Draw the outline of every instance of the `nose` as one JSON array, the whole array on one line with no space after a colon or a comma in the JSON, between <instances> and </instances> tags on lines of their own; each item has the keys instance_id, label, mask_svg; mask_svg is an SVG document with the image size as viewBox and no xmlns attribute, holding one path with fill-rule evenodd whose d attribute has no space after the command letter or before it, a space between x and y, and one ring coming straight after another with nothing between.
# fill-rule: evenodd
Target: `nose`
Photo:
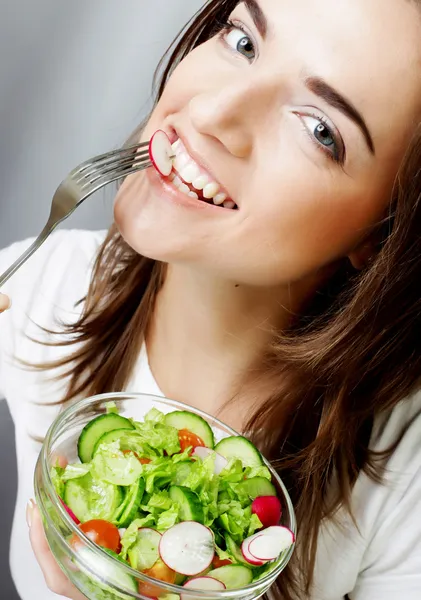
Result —
<instances>
[{"instance_id":1,"label":"nose","mask_svg":"<svg viewBox=\"0 0 421 600\"><path fill-rule=\"evenodd\" d=\"M271 91L262 81L260 86L251 81L243 82L234 81L221 85L216 89L208 90L193 97L189 104L189 112L192 125L200 134L212 137L222 144L234 157L245 158L251 154L259 128L262 133L263 120L267 122L270 99L270 95L273 99L273 88Z\"/></svg>"}]
</instances>

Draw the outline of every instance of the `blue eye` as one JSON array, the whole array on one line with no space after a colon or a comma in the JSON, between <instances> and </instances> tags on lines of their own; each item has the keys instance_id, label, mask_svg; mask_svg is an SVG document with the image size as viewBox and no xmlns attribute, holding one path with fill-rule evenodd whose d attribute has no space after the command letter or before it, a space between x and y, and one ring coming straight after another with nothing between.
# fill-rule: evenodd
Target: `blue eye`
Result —
<instances>
[{"instance_id":1,"label":"blue eye","mask_svg":"<svg viewBox=\"0 0 421 600\"><path fill-rule=\"evenodd\" d=\"M226 24L226 30L224 36L225 43L236 52L243 55L249 60L253 60L256 56L256 52L253 41L241 27L231 23Z\"/></svg>"},{"instance_id":2,"label":"blue eye","mask_svg":"<svg viewBox=\"0 0 421 600\"><path fill-rule=\"evenodd\" d=\"M301 113L300 118L304 124L306 130L312 140L320 149L337 162L342 162L344 155L344 146L339 134L336 133L333 128L328 125L323 118L310 115L302 115Z\"/></svg>"}]
</instances>

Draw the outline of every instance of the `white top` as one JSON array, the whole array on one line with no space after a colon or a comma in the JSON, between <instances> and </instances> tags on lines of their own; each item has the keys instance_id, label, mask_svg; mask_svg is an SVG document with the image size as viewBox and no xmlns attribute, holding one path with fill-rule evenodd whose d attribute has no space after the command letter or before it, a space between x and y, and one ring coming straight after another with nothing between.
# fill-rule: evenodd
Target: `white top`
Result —
<instances>
[{"instance_id":1,"label":"white top","mask_svg":"<svg viewBox=\"0 0 421 600\"><path fill-rule=\"evenodd\" d=\"M58 600L57 596L48 591L30 548L25 517L26 502L33 494L33 472L40 446L29 435L43 437L60 408L50 405L61 398L64 384L50 381L48 373L37 373L24 370L12 356L34 363L59 358L66 350L41 346L28 339L28 335L40 338L41 332L33 323L55 329L54 317L58 317L68 322L77 317L79 309L74 308L75 302L86 294L92 264L98 247L104 238L104 232L63 231L52 235L45 244L5 286L3 291L13 297L12 309L0 316L0 395L7 399L15 423L18 467L18 497L13 527L10 558L14 581L23 600ZM358 529L344 516L342 529L329 525L324 527L320 537L316 571L316 589L311 600L342 600L347 592L352 600L420 600L421 593L421 419L419 416L411 426L390 462L386 485L380 487L361 474L353 492L352 501ZM376 448L385 448L392 442L404 423L421 410L421 398L419 394L395 408ZM143 349L128 390L162 395L150 371L146 353ZM4 271L29 244L30 240L14 245L0 252L0 272Z\"/></svg>"}]
</instances>

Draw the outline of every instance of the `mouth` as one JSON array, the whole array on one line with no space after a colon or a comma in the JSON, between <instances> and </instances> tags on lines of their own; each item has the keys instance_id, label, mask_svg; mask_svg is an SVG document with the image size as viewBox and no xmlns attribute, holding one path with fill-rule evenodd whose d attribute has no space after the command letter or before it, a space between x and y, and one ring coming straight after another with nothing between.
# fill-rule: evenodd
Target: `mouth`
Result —
<instances>
[{"instance_id":1,"label":"mouth","mask_svg":"<svg viewBox=\"0 0 421 600\"><path fill-rule=\"evenodd\" d=\"M166 182L173 186L180 192L191 198L223 209L234 210L238 209L237 205L224 188L212 175L194 160L180 138L179 138L172 143L173 153L175 157L173 163L173 170L168 177L162 177Z\"/></svg>"}]
</instances>

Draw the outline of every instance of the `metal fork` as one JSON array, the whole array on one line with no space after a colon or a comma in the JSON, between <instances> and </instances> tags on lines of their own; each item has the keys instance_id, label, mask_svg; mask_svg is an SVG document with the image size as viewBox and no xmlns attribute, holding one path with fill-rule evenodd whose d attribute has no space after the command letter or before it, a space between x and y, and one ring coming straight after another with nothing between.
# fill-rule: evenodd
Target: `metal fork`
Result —
<instances>
[{"instance_id":1,"label":"metal fork","mask_svg":"<svg viewBox=\"0 0 421 600\"><path fill-rule=\"evenodd\" d=\"M95 192L106 185L136 172L152 166L148 149L149 141L141 143L99 155L81 164L69 173L59 186L53 196L49 218L42 231L33 243L0 277L0 287L13 275L44 242L56 227L71 214L85 200Z\"/></svg>"}]
</instances>

